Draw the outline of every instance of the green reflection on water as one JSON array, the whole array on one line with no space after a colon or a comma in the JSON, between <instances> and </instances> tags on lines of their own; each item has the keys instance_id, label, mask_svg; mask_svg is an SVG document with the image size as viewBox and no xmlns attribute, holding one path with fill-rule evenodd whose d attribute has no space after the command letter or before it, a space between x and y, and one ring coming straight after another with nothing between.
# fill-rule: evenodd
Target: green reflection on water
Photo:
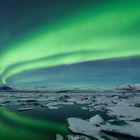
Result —
<instances>
[{"instance_id":1,"label":"green reflection on water","mask_svg":"<svg viewBox=\"0 0 140 140\"><path fill-rule=\"evenodd\" d=\"M1 108L0 111L0 139L5 140L11 139L14 140L34 140L55 140L55 136L57 133L62 135L64 136L68 134L69 132L67 124L55 122L38 120L32 119L34 118L23 117L14 113L15 112L8 111L7 109L3 108Z\"/></svg>"}]
</instances>

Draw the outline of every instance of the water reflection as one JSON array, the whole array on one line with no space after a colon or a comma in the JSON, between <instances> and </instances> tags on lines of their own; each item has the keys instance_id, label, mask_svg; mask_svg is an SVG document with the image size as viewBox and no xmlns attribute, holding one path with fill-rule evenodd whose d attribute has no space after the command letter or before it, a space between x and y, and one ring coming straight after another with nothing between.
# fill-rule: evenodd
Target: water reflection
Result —
<instances>
[{"instance_id":1,"label":"water reflection","mask_svg":"<svg viewBox=\"0 0 140 140\"><path fill-rule=\"evenodd\" d=\"M17 140L21 139L19 140L55 140L55 136L57 133L60 134L64 135L68 134L68 128L66 124L62 123L60 123L56 122L39 120L27 117L28 116L24 117L19 115L4 108L1 108L0 111L0 139L5 140L10 139Z\"/></svg>"}]
</instances>

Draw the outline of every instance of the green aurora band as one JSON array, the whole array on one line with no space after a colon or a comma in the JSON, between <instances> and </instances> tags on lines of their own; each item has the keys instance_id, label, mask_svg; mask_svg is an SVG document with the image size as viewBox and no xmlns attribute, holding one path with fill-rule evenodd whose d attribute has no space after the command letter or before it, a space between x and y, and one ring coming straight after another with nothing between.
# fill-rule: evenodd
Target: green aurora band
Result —
<instances>
[{"instance_id":1,"label":"green aurora band","mask_svg":"<svg viewBox=\"0 0 140 140\"><path fill-rule=\"evenodd\" d=\"M28 140L51 140L55 139L55 135L58 133L62 134L63 135L67 135L69 132L68 127L66 123L62 123L54 122L48 120L44 121L43 120L35 119L26 116L22 116L12 112L4 108L1 108L0 111L1 116L0 117L1 121L0 122L0 131L1 131L0 135L0 139L10 139L19 140L19 139L23 140L27 139ZM5 132L9 134L7 136L5 133Z\"/></svg>"},{"instance_id":2,"label":"green aurora band","mask_svg":"<svg viewBox=\"0 0 140 140\"><path fill-rule=\"evenodd\" d=\"M41 27L39 31L33 32L32 35L27 36L18 41L13 44L9 45L7 49L0 54L0 74L2 77L2 83L6 85L8 78L9 78L16 74L20 74L21 72L36 69L47 67L51 67L60 65L64 65L82 62L103 59L110 59L115 58L135 56L140 55L140 32L139 28L140 22L140 11L139 4L140 6L140 1L136 1L120 1L112 3L105 5L101 5L95 8L91 6L90 8L81 10L76 14L64 20L59 21L54 25L49 26L45 27Z\"/></svg>"}]
</instances>

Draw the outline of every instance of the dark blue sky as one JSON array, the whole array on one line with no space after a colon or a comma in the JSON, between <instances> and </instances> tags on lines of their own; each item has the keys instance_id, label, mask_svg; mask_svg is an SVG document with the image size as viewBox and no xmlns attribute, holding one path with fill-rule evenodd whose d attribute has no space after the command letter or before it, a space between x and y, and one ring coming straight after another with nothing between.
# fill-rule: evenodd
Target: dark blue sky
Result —
<instances>
[{"instance_id":1,"label":"dark blue sky","mask_svg":"<svg viewBox=\"0 0 140 140\"><path fill-rule=\"evenodd\" d=\"M32 87L36 86L57 87L110 87L127 83L140 83L140 49L139 32L140 16L138 7L135 7L140 3L136 0L120 0L116 1L108 0L25 0L21 1L17 0L1 0L0 3L0 84L4 83L3 81L9 85L14 86L25 87L23 86ZM39 65L43 63L43 67Z\"/></svg>"},{"instance_id":2,"label":"dark blue sky","mask_svg":"<svg viewBox=\"0 0 140 140\"><path fill-rule=\"evenodd\" d=\"M16 85L21 86L21 87L25 85L31 87L29 86L56 87L56 88L63 87L69 87L67 88L74 87L114 87L121 84L132 83L139 83L140 81L140 71L139 73L140 67L140 57L136 57L134 58L130 58L112 59L89 62L81 63L70 65L66 65L49 68L40 69L31 71L24 72L18 75L13 76L9 79L8 83L12 85L12 84ZM31 80L34 76L33 81L29 81Z\"/></svg>"}]
</instances>

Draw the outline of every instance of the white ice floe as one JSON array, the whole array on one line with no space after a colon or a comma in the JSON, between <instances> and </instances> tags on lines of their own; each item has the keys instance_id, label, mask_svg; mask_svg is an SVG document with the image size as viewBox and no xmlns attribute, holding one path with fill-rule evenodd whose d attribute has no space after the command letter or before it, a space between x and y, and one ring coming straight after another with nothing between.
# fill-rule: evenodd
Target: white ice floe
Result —
<instances>
[{"instance_id":1,"label":"white ice floe","mask_svg":"<svg viewBox=\"0 0 140 140\"><path fill-rule=\"evenodd\" d=\"M64 105L74 105L74 103L72 102L61 102L57 101L59 102L51 102L47 104L53 106Z\"/></svg>"},{"instance_id":2,"label":"white ice floe","mask_svg":"<svg viewBox=\"0 0 140 140\"><path fill-rule=\"evenodd\" d=\"M18 108L17 111L27 111L35 109L31 107L27 107L25 108Z\"/></svg>"},{"instance_id":3,"label":"white ice floe","mask_svg":"<svg viewBox=\"0 0 140 140\"><path fill-rule=\"evenodd\" d=\"M67 136L68 140L90 140L90 138L86 137L88 136L78 135L73 135L71 134Z\"/></svg>"},{"instance_id":4,"label":"white ice floe","mask_svg":"<svg viewBox=\"0 0 140 140\"><path fill-rule=\"evenodd\" d=\"M58 100L56 96L50 96L46 98L50 101L57 101Z\"/></svg>"},{"instance_id":5,"label":"white ice floe","mask_svg":"<svg viewBox=\"0 0 140 140\"><path fill-rule=\"evenodd\" d=\"M61 102L57 101L59 102L51 102L47 104L43 104L42 107L46 107L48 109L58 109L62 107L62 105L74 105L74 103L72 102Z\"/></svg>"},{"instance_id":6,"label":"white ice floe","mask_svg":"<svg viewBox=\"0 0 140 140\"><path fill-rule=\"evenodd\" d=\"M122 90L127 90L140 91L140 84L138 83L136 84L126 84L118 86L117 89Z\"/></svg>"},{"instance_id":7,"label":"white ice floe","mask_svg":"<svg viewBox=\"0 0 140 140\"><path fill-rule=\"evenodd\" d=\"M56 134L56 140L63 140L63 136L59 134Z\"/></svg>"},{"instance_id":8,"label":"white ice floe","mask_svg":"<svg viewBox=\"0 0 140 140\"><path fill-rule=\"evenodd\" d=\"M76 100L75 103L78 104L88 104L88 100Z\"/></svg>"},{"instance_id":9,"label":"white ice floe","mask_svg":"<svg viewBox=\"0 0 140 140\"><path fill-rule=\"evenodd\" d=\"M46 104L42 105L42 107L44 107L50 110L53 110L58 109L62 106L57 106Z\"/></svg>"},{"instance_id":10,"label":"white ice floe","mask_svg":"<svg viewBox=\"0 0 140 140\"><path fill-rule=\"evenodd\" d=\"M88 108L83 106L83 107L80 108L83 110L88 110Z\"/></svg>"},{"instance_id":11,"label":"white ice floe","mask_svg":"<svg viewBox=\"0 0 140 140\"><path fill-rule=\"evenodd\" d=\"M67 119L70 126L69 127L71 131L75 133L87 135L88 136L93 137L99 140L106 140L100 136L103 134L101 133L99 128L95 126L94 126L87 121L77 118L69 118Z\"/></svg>"},{"instance_id":12,"label":"white ice floe","mask_svg":"<svg viewBox=\"0 0 140 140\"><path fill-rule=\"evenodd\" d=\"M53 110L59 109L61 107L59 106L48 106L48 109Z\"/></svg>"},{"instance_id":13,"label":"white ice floe","mask_svg":"<svg viewBox=\"0 0 140 140\"><path fill-rule=\"evenodd\" d=\"M104 121L101 116L97 114L97 115L94 116L89 119L89 123L93 124L94 125L100 125L104 123Z\"/></svg>"},{"instance_id":14,"label":"white ice floe","mask_svg":"<svg viewBox=\"0 0 140 140\"><path fill-rule=\"evenodd\" d=\"M119 104L118 105L111 107L107 107L107 109L111 110L107 113L110 115L117 116L119 118L124 118L125 119L126 117L128 121L128 119L131 120L140 119L140 108L127 105L123 104L125 105Z\"/></svg>"},{"instance_id":15,"label":"white ice floe","mask_svg":"<svg viewBox=\"0 0 140 140\"><path fill-rule=\"evenodd\" d=\"M140 123L138 122L126 122L129 124L123 125L119 126L121 125L113 125L109 123L105 123L107 124L101 126L101 130L108 132L114 132L115 133L127 135L135 137L140 138Z\"/></svg>"},{"instance_id":16,"label":"white ice floe","mask_svg":"<svg viewBox=\"0 0 140 140\"><path fill-rule=\"evenodd\" d=\"M63 105L74 105L74 102L61 102L58 104Z\"/></svg>"}]
</instances>

